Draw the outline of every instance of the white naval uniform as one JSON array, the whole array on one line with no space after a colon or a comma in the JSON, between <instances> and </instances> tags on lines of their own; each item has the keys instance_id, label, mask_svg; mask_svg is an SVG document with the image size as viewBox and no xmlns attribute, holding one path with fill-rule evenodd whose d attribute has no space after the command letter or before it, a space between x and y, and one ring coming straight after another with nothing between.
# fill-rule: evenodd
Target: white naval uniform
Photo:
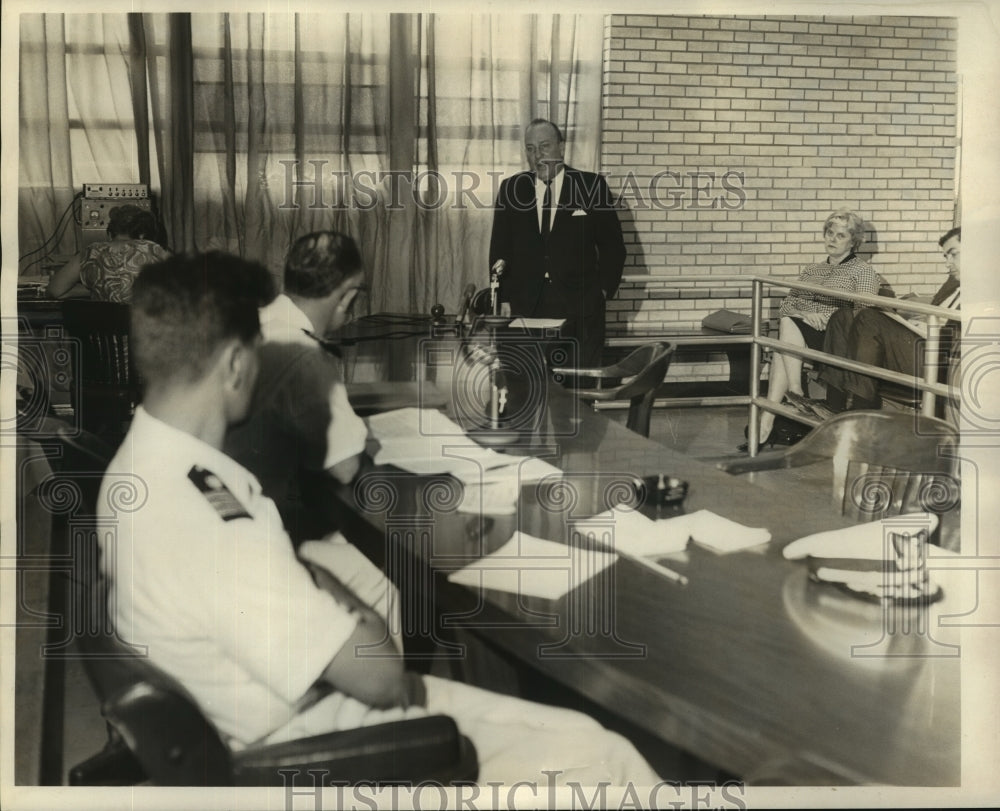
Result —
<instances>
[{"instance_id":1,"label":"white naval uniform","mask_svg":"<svg viewBox=\"0 0 1000 811\"><path fill-rule=\"evenodd\" d=\"M459 683L426 676L427 708L377 710L336 691L299 714L296 705L350 636L355 626L354 616L314 583L306 569L297 559L272 501L262 495L254 477L232 459L197 439L154 418L141 407L102 484L99 506L101 517L114 520L115 531L102 534L103 562L112 584L109 598L118 632L127 642L145 646L152 662L181 681L234 749L259 740L284 740L428 713L450 715L478 749L481 783L529 780L548 786L547 770L559 770L558 782L652 785L659 779L628 741L583 714L503 696ZM138 478L146 488L137 503L125 504L115 489Z\"/></svg>"}]
</instances>

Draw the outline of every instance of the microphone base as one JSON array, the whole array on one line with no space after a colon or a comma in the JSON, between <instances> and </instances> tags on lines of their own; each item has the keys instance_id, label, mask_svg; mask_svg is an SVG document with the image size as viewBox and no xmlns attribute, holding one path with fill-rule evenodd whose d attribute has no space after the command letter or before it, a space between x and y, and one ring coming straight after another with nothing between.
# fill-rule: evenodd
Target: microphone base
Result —
<instances>
[{"instance_id":1,"label":"microphone base","mask_svg":"<svg viewBox=\"0 0 1000 811\"><path fill-rule=\"evenodd\" d=\"M471 332L474 333L483 328L490 330L498 329L506 327L514 320L509 316L484 315L482 316L477 316L473 324Z\"/></svg>"},{"instance_id":2,"label":"microphone base","mask_svg":"<svg viewBox=\"0 0 1000 811\"><path fill-rule=\"evenodd\" d=\"M466 431L467 435L481 445L490 446L503 446L513 444L521 440L523 436L518 432L503 428L493 429L492 428L472 428Z\"/></svg>"}]
</instances>

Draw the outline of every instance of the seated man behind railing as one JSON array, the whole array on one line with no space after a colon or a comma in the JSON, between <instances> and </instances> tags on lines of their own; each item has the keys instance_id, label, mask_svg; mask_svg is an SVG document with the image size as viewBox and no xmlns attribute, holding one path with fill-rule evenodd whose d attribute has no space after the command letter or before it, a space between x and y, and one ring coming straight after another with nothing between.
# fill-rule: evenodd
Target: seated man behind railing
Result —
<instances>
[{"instance_id":1,"label":"seated man behind railing","mask_svg":"<svg viewBox=\"0 0 1000 811\"><path fill-rule=\"evenodd\" d=\"M824 351L863 363L910 375L923 376L924 343L929 331L925 315L906 318L894 312L870 308L856 312L842 309L828 324ZM827 386L826 405L833 411L852 409L878 409L881 405L878 378L834 367L828 365L819 377ZM950 230L939 239L949 276L928 304L958 310L960 297L960 254L961 228L957 227ZM942 330L942 359L957 359L959 348L957 322L949 322Z\"/></svg>"}]
</instances>

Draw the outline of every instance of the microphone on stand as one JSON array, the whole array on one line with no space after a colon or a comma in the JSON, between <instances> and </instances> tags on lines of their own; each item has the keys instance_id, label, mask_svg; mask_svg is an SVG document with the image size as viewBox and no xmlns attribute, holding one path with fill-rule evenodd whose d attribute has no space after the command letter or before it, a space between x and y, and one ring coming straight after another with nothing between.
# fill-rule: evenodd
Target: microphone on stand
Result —
<instances>
[{"instance_id":1,"label":"microphone on stand","mask_svg":"<svg viewBox=\"0 0 1000 811\"><path fill-rule=\"evenodd\" d=\"M499 289L500 279L506 266L505 260L501 258L496 261L491 268L490 272L491 278L490 285L491 297L491 313L495 316L500 314L499 309Z\"/></svg>"}]
</instances>

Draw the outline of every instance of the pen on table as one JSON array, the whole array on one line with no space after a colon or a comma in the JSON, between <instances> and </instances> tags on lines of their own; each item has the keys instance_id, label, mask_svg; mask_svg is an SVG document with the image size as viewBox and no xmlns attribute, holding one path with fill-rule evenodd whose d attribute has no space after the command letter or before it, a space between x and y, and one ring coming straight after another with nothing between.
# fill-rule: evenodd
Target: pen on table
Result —
<instances>
[{"instance_id":1,"label":"pen on table","mask_svg":"<svg viewBox=\"0 0 1000 811\"><path fill-rule=\"evenodd\" d=\"M623 555L623 556L653 571L658 573L680 585L687 585L689 579L684 575L679 573L653 560L639 556L629 555Z\"/></svg>"}]
</instances>

